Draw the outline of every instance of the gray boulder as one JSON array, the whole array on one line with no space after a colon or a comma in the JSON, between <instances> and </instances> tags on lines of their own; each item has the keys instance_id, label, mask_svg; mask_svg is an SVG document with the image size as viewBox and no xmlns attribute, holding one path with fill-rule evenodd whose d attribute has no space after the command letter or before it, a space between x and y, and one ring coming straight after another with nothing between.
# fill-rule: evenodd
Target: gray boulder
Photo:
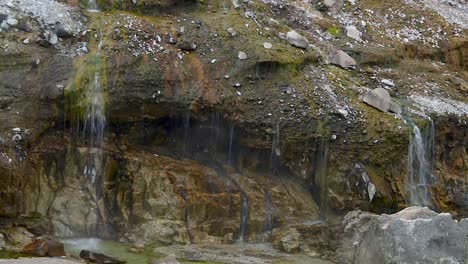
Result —
<instances>
[{"instance_id":1,"label":"gray boulder","mask_svg":"<svg viewBox=\"0 0 468 264\"><path fill-rule=\"evenodd\" d=\"M180 264L180 263L176 258L175 254L171 254L163 258L157 260L152 263L154 264Z\"/></svg>"},{"instance_id":2,"label":"gray boulder","mask_svg":"<svg viewBox=\"0 0 468 264\"><path fill-rule=\"evenodd\" d=\"M463 263L464 255L464 239L468 234L468 230L464 224L465 220L459 223L453 220L451 215L447 213L437 213L425 207L410 207L391 215L378 215L360 211L349 212L345 217L343 222L344 230L344 235L338 250L338 263L357 263L361 264L382 263L425 263L429 264L444 263L450 264Z\"/></svg>"},{"instance_id":3,"label":"gray boulder","mask_svg":"<svg viewBox=\"0 0 468 264\"><path fill-rule=\"evenodd\" d=\"M343 68L352 68L356 66L356 61L342 50L339 50L331 56L331 64L337 65Z\"/></svg>"},{"instance_id":4,"label":"gray boulder","mask_svg":"<svg viewBox=\"0 0 468 264\"><path fill-rule=\"evenodd\" d=\"M363 98L363 101L369 105L380 110L384 112L392 112L397 114L401 114L401 108L396 102L392 101L390 95L387 90L386 90L382 88L377 88L373 90L366 93Z\"/></svg>"},{"instance_id":5,"label":"gray boulder","mask_svg":"<svg viewBox=\"0 0 468 264\"><path fill-rule=\"evenodd\" d=\"M335 13L339 11L343 6L344 4L344 0L323 0L323 3L324 5L330 12Z\"/></svg>"},{"instance_id":6,"label":"gray boulder","mask_svg":"<svg viewBox=\"0 0 468 264\"><path fill-rule=\"evenodd\" d=\"M306 38L295 31L293 30L294 31L290 31L286 34L286 38L289 43L293 46L300 48L305 49L308 47L309 43L307 39Z\"/></svg>"},{"instance_id":7,"label":"gray boulder","mask_svg":"<svg viewBox=\"0 0 468 264\"><path fill-rule=\"evenodd\" d=\"M390 106L391 99L389 94L385 89L381 88L377 88L373 90L366 93L363 98L363 101L369 105L380 110L384 112L386 112L389 110Z\"/></svg>"}]
</instances>

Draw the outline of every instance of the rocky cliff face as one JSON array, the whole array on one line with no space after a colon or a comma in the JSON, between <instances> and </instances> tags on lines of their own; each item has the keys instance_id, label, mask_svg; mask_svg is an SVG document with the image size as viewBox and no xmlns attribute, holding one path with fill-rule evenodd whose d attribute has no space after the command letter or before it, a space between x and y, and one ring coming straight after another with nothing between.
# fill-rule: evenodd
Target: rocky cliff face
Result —
<instances>
[{"instance_id":1,"label":"rocky cliff face","mask_svg":"<svg viewBox=\"0 0 468 264\"><path fill-rule=\"evenodd\" d=\"M3 184L0 188L0 230L21 226L33 233L72 237L95 236L155 245L229 243L239 239L252 242L268 242L289 253L301 252L333 258L337 240L331 236L335 219L353 209L391 213L408 206L408 147L414 123L423 131L433 122L435 130L433 154L430 158L432 179L427 184L433 209L451 213L459 218L467 216L468 126L466 40L466 25L450 16L467 6L462 1L444 9L444 4L422 6L412 1L241 1L96 1L102 12L87 12L87 1L36 1L51 10L37 9L23 0L0 3L0 174ZM84 94L99 72L107 123L101 150L91 146L82 131L90 103ZM88 171L89 162L100 164L98 172ZM102 57L95 56L102 35ZM103 152L101 161L92 160L96 151ZM362 100L369 94L375 95L372 100ZM385 95L376 92L375 87L386 91Z\"/></svg>"}]
</instances>

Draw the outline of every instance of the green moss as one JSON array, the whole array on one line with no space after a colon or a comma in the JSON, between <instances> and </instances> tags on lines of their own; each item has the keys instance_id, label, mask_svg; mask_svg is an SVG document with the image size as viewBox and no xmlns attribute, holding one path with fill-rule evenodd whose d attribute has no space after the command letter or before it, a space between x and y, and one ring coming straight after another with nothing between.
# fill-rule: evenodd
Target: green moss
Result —
<instances>
[{"instance_id":1,"label":"green moss","mask_svg":"<svg viewBox=\"0 0 468 264\"><path fill-rule=\"evenodd\" d=\"M341 29L335 26L332 26L327 30L332 36L337 37L341 36L343 32L342 31Z\"/></svg>"},{"instance_id":2,"label":"green moss","mask_svg":"<svg viewBox=\"0 0 468 264\"><path fill-rule=\"evenodd\" d=\"M106 65L107 65L105 57L95 52L93 52L82 58L77 59L74 63L76 73L73 79L65 89L64 93L65 95L65 109L67 122L76 122L82 120L84 120L87 109L90 103L88 98L86 96L86 92L89 87L94 84L96 77L96 71L99 72L98 76L100 77L99 82L103 93L106 94L106 89L108 81L107 78L107 70ZM97 50L97 40L88 48ZM107 99L107 95L103 97ZM107 100L106 100L105 104L107 104Z\"/></svg>"},{"instance_id":3,"label":"green moss","mask_svg":"<svg viewBox=\"0 0 468 264\"><path fill-rule=\"evenodd\" d=\"M13 251L4 250L0 250L0 259L11 259L26 258L30 258L34 256L25 253Z\"/></svg>"}]
</instances>

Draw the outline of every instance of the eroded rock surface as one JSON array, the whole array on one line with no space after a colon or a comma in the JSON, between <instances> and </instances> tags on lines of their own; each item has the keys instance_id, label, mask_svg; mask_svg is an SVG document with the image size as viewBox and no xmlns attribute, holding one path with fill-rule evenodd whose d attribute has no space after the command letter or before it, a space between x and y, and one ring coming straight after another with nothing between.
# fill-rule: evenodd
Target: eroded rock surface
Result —
<instances>
[{"instance_id":1,"label":"eroded rock surface","mask_svg":"<svg viewBox=\"0 0 468 264\"><path fill-rule=\"evenodd\" d=\"M467 220L460 222L453 220L451 215L447 213L437 213L425 207L409 207L397 213L389 215L377 215L365 212L355 211L348 213L343 221L345 237L341 244L338 261L342 263L457 263L462 263L466 257L465 250L465 240L468 235L468 230L464 224Z\"/></svg>"}]
</instances>

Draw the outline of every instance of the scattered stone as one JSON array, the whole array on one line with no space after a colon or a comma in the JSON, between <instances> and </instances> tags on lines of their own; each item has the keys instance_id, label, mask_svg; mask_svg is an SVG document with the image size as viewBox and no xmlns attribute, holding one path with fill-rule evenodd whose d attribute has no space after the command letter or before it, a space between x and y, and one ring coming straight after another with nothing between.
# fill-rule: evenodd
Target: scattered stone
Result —
<instances>
[{"instance_id":1,"label":"scattered stone","mask_svg":"<svg viewBox=\"0 0 468 264\"><path fill-rule=\"evenodd\" d=\"M17 142L21 141L22 139L21 135L19 134L15 134L14 136L13 134L12 141Z\"/></svg>"},{"instance_id":2,"label":"scattered stone","mask_svg":"<svg viewBox=\"0 0 468 264\"><path fill-rule=\"evenodd\" d=\"M28 38L27 38L23 40L23 44L29 44L30 43L30 39Z\"/></svg>"},{"instance_id":3,"label":"scattered stone","mask_svg":"<svg viewBox=\"0 0 468 264\"><path fill-rule=\"evenodd\" d=\"M268 42L264 42L263 45L264 48L267 49L271 49L272 48L272 44Z\"/></svg>"},{"instance_id":4,"label":"scattered stone","mask_svg":"<svg viewBox=\"0 0 468 264\"><path fill-rule=\"evenodd\" d=\"M18 25L19 21L17 19L13 18L8 18L6 21L8 25L12 26L13 27L17 25Z\"/></svg>"},{"instance_id":5,"label":"scattered stone","mask_svg":"<svg viewBox=\"0 0 468 264\"><path fill-rule=\"evenodd\" d=\"M347 36L355 40L360 42L362 41L361 36L362 35L360 31L353 25L351 25L346 27Z\"/></svg>"},{"instance_id":6,"label":"scattered stone","mask_svg":"<svg viewBox=\"0 0 468 264\"><path fill-rule=\"evenodd\" d=\"M289 43L293 46L300 48L305 49L308 47L309 43L307 39L295 31L293 30L294 31L290 31L286 34L286 38Z\"/></svg>"},{"instance_id":7,"label":"scattered stone","mask_svg":"<svg viewBox=\"0 0 468 264\"><path fill-rule=\"evenodd\" d=\"M180 264L180 262L178 262L174 254L171 254L163 258L157 260L152 263L153 264Z\"/></svg>"},{"instance_id":8,"label":"scattered stone","mask_svg":"<svg viewBox=\"0 0 468 264\"><path fill-rule=\"evenodd\" d=\"M347 110L343 109L338 109L338 113L345 118L349 115L349 112Z\"/></svg>"},{"instance_id":9,"label":"scattered stone","mask_svg":"<svg viewBox=\"0 0 468 264\"><path fill-rule=\"evenodd\" d=\"M342 50L338 50L332 57L331 59L331 63L335 65L337 65L343 68L354 68L356 65L356 61Z\"/></svg>"},{"instance_id":10,"label":"scattered stone","mask_svg":"<svg viewBox=\"0 0 468 264\"><path fill-rule=\"evenodd\" d=\"M343 6L344 5L344 1L342 0L323 0L323 3L325 7L327 7L330 12L335 13L339 11Z\"/></svg>"},{"instance_id":11,"label":"scattered stone","mask_svg":"<svg viewBox=\"0 0 468 264\"><path fill-rule=\"evenodd\" d=\"M73 37L73 33L68 29L64 26L60 24L56 26L55 34L59 37L62 38L69 38Z\"/></svg>"},{"instance_id":12,"label":"scattered stone","mask_svg":"<svg viewBox=\"0 0 468 264\"><path fill-rule=\"evenodd\" d=\"M211 65L212 64L216 63L217 60L216 59L212 59L211 61Z\"/></svg>"},{"instance_id":13,"label":"scattered stone","mask_svg":"<svg viewBox=\"0 0 468 264\"><path fill-rule=\"evenodd\" d=\"M235 83L233 86L237 88L242 86L241 85L238 81L238 83Z\"/></svg>"},{"instance_id":14,"label":"scattered stone","mask_svg":"<svg viewBox=\"0 0 468 264\"><path fill-rule=\"evenodd\" d=\"M167 40L168 44L173 44L173 45L177 43L177 40L170 34L168 34L168 38Z\"/></svg>"},{"instance_id":15,"label":"scattered stone","mask_svg":"<svg viewBox=\"0 0 468 264\"><path fill-rule=\"evenodd\" d=\"M10 27L6 21L7 20L3 20L0 25L0 28L4 30L8 30Z\"/></svg>"},{"instance_id":16,"label":"scattered stone","mask_svg":"<svg viewBox=\"0 0 468 264\"><path fill-rule=\"evenodd\" d=\"M392 80L386 79L382 79L380 82L385 85L390 87L394 87L394 82Z\"/></svg>"},{"instance_id":17,"label":"scattered stone","mask_svg":"<svg viewBox=\"0 0 468 264\"><path fill-rule=\"evenodd\" d=\"M178 45L178 47L179 49L187 51L192 51L196 50L197 46L196 44L192 42L185 41Z\"/></svg>"},{"instance_id":18,"label":"scattered stone","mask_svg":"<svg viewBox=\"0 0 468 264\"><path fill-rule=\"evenodd\" d=\"M87 261L100 264L122 264L127 262L112 257L107 255L90 251L86 250L82 250L80 253L80 258L81 258Z\"/></svg>"},{"instance_id":19,"label":"scattered stone","mask_svg":"<svg viewBox=\"0 0 468 264\"><path fill-rule=\"evenodd\" d=\"M227 31L232 37L236 36L237 35L233 28L228 28Z\"/></svg>"},{"instance_id":20,"label":"scattered stone","mask_svg":"<svg viewBox=\"0 0 468 264\"><path fill-rule=\"evenodd\" d=\"M448 213L437 213L425 207L414 206L405 209L397 213L389 215L385 214L380 215L359 211L348 212L343 221L344 233L338 252L338 263L359 263L363 264L380 263L425 263L429 264L442 263L462 263L465 256L464 245L465 238L468 234L468 229L463 224L464 220L459 222L452 220L452 216Z\"/></svg>"},{"instance_id":21,"label":"scattered stone","mask_svg":"<svg viewBox=\"0 0 468 264\"><path fill-rule=\"evenodd\" d=\"M56 257L65 256L64 246L63 243L51 240L44 240L40 239L34 241L28 245L24 246L23 251L25 253L30 254L41 257L47 256L52 257Z\"/></svg>"},{"instance_id":22,"label":"scattered stone","mask_svg":"<svg viewBox=\"0 0 468 264\"><path fill-rule=\"evenodd\" d=\"M246 60L247 58L247 54L244 52L240 51L238 54L238 58L241 60Z\"/></svg>"}]
</instances>

